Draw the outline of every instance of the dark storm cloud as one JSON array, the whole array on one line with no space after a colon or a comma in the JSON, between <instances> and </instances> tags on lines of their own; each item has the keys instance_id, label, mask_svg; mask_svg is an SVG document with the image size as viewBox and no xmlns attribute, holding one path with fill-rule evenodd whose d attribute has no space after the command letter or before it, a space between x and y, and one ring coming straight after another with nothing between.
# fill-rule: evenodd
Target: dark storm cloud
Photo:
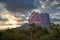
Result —
<instances>
[{"instance_id":1,"label":"dark storm cloud","mask_svg":"<svg viewBox=\"0 0 60 40\"><path fill-rule=\"evenodd\" d=\"M47 1L51 2L55 0L39 0L43 2Z\"/></svg>"},{"instance_id":2,"label":"dark storm cloud","mask_svg":"<svg viewBox=\"0 0 60 40\"><path fill-rule=\"evenodd\" d=\"M60 21L60 19L52 18L54 19L51 19L53 22Z\"/></svg>"},{"instance_id":3,"label":"dark storm cloud","mask_svg":"<svg viewBox=\"0 0 60 40\"><path fill-rule=\"evenodd\" d=\"M56 24L60 24L60 19L55 18L51 19L52 21L51 22Z\"/></svg>"},{"instance_id":4,"label":"dark storm cloud","mask_svg":"<svg viewBox=\"0 0 60 40\"><path fill-rule=\"evenodd\" d=\"M7 0L6 2L6 6L7 10L12 11L22 11L20 10L25 9L26 10L27 9L31 9L36 8L34 5L34 0Z\"/></svg>"},{"instance_id":5,"label":"dark storm cloud","mask_svg":"<svg viewBox=\"0 0 60 40\"><path fill-rule=\"evenodd\" d=\"M5 1L7 10L12 11L22 11L24 8L24 10L28 9L32 9L36 7L36 4L35 6L36 2L35 3L34 5L34 1L36 0L2 0ZM43 5L44 3L46 8L41 10L43 11L41 12L48 12L52 13L52 12L53 11L54 12L53 13L58 11L60 11L60 9L56 9L58 8L58 5L60 7L59 5L60 5L60 4L55 4L54 5L53 1L59 2L60 0L47 0L49 1L45 0L39 0L43 2L43 3L38 4L40 5L40 10L41 8L41 4ZM52 10L51 12L50 10L51 10ZM52 4L53 4L53 5L52 6ZM37 4L37 6L38 6L38 5Z\"/></svg>"},{"instance_id":6,"label":"dark storm cloud","mask_svg":"<svg viewBox=\"0 0 60 40\"><path fill-rule=\"evenodd\" d=\"M7 10L11 11L11 12L19 12L19 11L22 12L23 14L26 15L24 16L23 19L26 19L24 18L25 16L28 16L29 14L27 14L28 13L28 11L30 11L38 6L39 6L38 9L40 9L42 13L43 12L43 13L49 13L52 19L52 17L55 17L53 18L54 21L54 18L60 18L58 17L60 13L60 0L39 0L39 3L38 2L37 0L35 0L33 1L33 0L6 0L5 3L7 5L5 6ZM15 13L19 15L20 13ZM58 20L59 21L59 19L57 19L55 21L57 21ZM38 3L39 5L35 4ZM37 2L34 1L37 1ZM57 15L57 16L54 16ZM40 3L40 4L39 3ZM52 15L52 16L51 16Z\"/></svg>"}]
</instances>

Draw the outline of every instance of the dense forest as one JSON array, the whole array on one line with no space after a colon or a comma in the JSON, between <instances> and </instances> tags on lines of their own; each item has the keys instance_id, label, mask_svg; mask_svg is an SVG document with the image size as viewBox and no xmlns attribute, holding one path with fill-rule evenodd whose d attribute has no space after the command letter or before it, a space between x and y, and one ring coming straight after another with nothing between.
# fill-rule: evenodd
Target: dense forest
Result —
<instances>
[{"instance_id":1,"label":"dense forest","mask_svg":"<svg viewBox=\"0 0 60 40\"><path fill-rule=\"evenodd\" d=\"M30 28L23 30L12 29L8 29L6 30L0 31L0 40L60 40L60 30L59 25L55 24L52 24L48 27L43 27L37 26L34 24L30 24Z\"/></svg>"}]
</instances>

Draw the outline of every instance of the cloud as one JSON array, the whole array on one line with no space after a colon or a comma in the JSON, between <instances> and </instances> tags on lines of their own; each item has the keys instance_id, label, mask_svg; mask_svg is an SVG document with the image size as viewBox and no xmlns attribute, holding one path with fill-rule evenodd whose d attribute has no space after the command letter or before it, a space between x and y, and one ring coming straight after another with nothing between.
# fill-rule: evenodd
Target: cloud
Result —
<instances>
[{"instance_id":1,"label":"cloud","mask_svg":"<svg viewBox=\"0 0 60 40\"><path fill-rule=\"evenodd\" d=\"M60 15L60 0L39 0L37 1L37 0L36 0L33 2L33 0L27 0L27 1L25 0L25 1L24 0L7 0L7 1L5 1L5 4L4 4L5 6L2 7L5 7L8 10L12 12L16 12L12 14L16 15L17 18L19 18L19 17L23 19L23 22L24 20L27 20L26 18L29 16L33 10L37 11L37 12L40 12L40 13L48 13L50 15L51 19L53 18L54 19L54 18L58 18L59 20L60 16L59 15ZM20 7L25 6L23 8ZM36 9L33 8L37 7ZM38 1L41 1L38 3ZM31 4L34 4L31 6ZM30 6L32 7L30 8ZM27 8L26 10L25 8ZM28 13L28 12L30 12ZM21 5L22 4L22 5ZM38 4L38 5L37 5ZM38 6L38 7L37 6ZM18 13L19 12L19 13ZM21 16L22 15L22 16Z\"/></svg>"},{"instance_id":2,"label":"cloud","mask_svg":"<svg viewBox=\"0 0 60 40\"><path fill-rule=\"evenodd\" d=\"M4 17L0 16L0 21L8 21L8 19L6 18L2 18Z\"/></svg>"},{"instance_id":3,"label":"cloud","mask_svg":"<svg viewBox=\"0 0 60 40\"><path fill-rule=\"evenodd\" d=\"M59 22L60 20L60 0L40 0L40 5L39 9L41 9L39 11L43 13L48 13L50 16L52 23L54 19L54 24L55 22L60 24Z\"/></svg>"},{"instance_id":4,"label":"cloud","mask_svg":"<svg viewBox=\"0 0 60 40\"><path fill-rule=\"evenodd\" d=\"M34 0L8 0L4 3L6 3L6 6L7 10L12 11L14 12L19 11L22 9L26 9L24 10L28 9L32 9L37 7L34 5Z\"/></svg>"}]
</instances>

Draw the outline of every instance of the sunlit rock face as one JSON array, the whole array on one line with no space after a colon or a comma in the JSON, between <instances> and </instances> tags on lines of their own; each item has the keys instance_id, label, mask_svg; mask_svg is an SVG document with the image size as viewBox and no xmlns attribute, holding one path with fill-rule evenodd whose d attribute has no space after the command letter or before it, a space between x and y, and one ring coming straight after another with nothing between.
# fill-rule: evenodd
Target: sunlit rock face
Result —
<instances>
[{"instance_id":1,"label":"sunlit rock face","mask_svg":"<svg viewBox=\"0 0 60 40\"><path fill-rule=\"evenodd\" d=\"M34 24L33 23L40 26L49 26L50 22L49 14L45 13L44 15L43 13L41 14L34 12L33 12L29 18L29 20L28 20L30 24Z\"/></svg>"}]
</instances>

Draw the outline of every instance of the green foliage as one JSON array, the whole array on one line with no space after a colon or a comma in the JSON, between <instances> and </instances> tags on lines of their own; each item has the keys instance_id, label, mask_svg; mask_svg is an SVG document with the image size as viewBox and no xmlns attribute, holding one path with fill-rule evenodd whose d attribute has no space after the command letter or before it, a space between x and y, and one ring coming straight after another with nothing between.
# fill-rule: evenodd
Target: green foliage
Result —
<instances>
[{"instance_id":1,"label":"green foliage","mask_svg":"<svg viewBox=\"0 0 60 40\"><path fill-rule=\"evenodd\" d=\"M0 40L60 40L60 30L59 25L55 24L51 24L49 27L49 28L37 26L34 24L30 24L30 28L26 29L27 30L22 30L10 29L2 31L0 31Z\"/></svg>"},{"instance_id":2,"label":"green foliage","mask_svg":"<svg viewBox=\"0 0 60 40\"><path fill-rule=\"evenodd\" d=\"M11 28L11 30L10 29L0 32L0 40L18 40L19 38L19 34L16 30L12 30Z\"/></svg>"}]
</instances>

